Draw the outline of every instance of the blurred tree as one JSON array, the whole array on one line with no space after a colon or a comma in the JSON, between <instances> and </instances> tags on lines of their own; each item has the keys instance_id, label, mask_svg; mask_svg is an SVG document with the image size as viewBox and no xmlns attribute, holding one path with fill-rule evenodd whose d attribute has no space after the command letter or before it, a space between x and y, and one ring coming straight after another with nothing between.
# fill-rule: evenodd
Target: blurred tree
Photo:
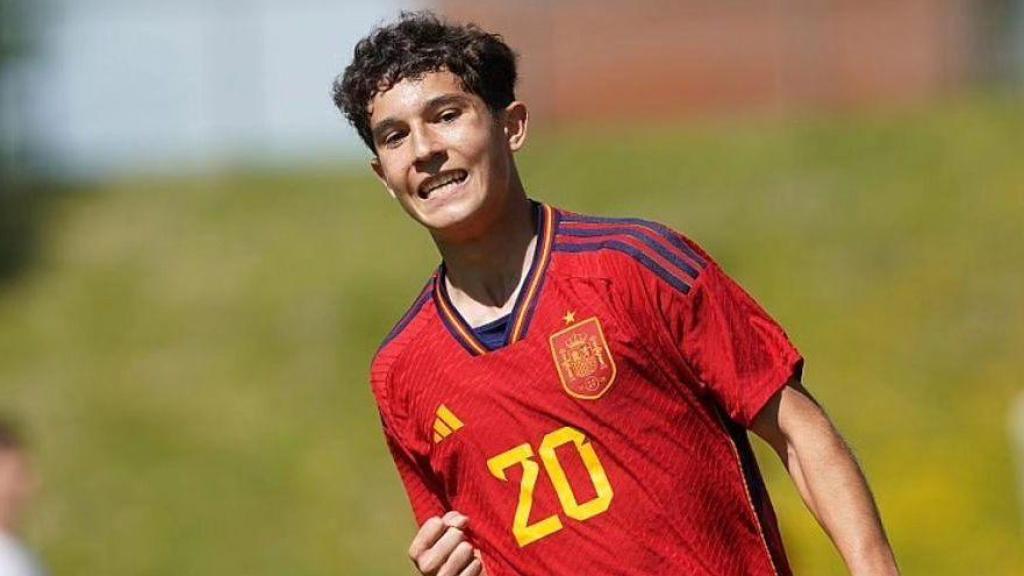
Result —
<instances>
[{"instance_id":1,"label":"blurred tree","mask_svg":"<svg viewBox=\"0 0 1024 576\"><path fill-rule=\"evenodd\" d=\"M0 0L0 282L9 278L28 262L35 242L40 203L43 199L38 185L30 178L28 146L25 139L23 97L25 87L22 79L25 62L31 47L31 29L28 11L33 5L23 0Z\"/></svg>"},{"instance_id":2,"label":"blurred tree","mask_svg":"<svg viewBox=\"0 0 1024 576\"><path fill-rule=\"evenodd\" d=\"M18 178L21 173L18 163L21 135L17 96L20 89L17 85L15 66L23 55L26 43L21 0L0 0L0 115L0 129L0 175L3 179L4 189L8 190L12 180Z\"/></svg>"},{"instance_id":3,"label":"blurred tree","mask_svg":"<svg viewBox=\"0 0 1024 576\"><path fill-rule=\"evenodd\" d=\"M973 6L978 12L975 19L977 24L974 43L974 68L977 72L978 78L984 82L1005 83L1021 80L1024 63L1024 0L982 0Z\"/></svg>"}]
</instances>

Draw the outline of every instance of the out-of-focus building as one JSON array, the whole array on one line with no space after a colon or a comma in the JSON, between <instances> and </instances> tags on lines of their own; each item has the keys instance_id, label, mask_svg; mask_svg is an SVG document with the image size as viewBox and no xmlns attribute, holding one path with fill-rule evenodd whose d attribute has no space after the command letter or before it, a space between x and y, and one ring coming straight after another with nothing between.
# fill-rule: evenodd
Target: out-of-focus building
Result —
<instances>
[{"instance_id":1,"label":"out-of-focus building","mask_svg":"<svg viewBox=\"0 0 1024 576\"><path fill-rule=\"evenodd\" d=\"M916 102L954 91L974 81L1024 75L1024 0L630 0L520 0L175 0L1 0L0 155L5 175L102 176L127 172L185 173L238 165L287 166L330 162L363 154L358 139L329 101L330 81L349 61L353 44L375 24L396 15L401 8L431 7L456 20L472 20L503 34L522 55L522 92L536 114L557 123L622 118L680 116L738 112L770 113Z\"/></svg>"},{"instance_id":2,"label":"out-of-focus building","mask_svg":"<svg viewBox=\"0 0 1024 576\"><path fill-rule=\"evenodd\" d=\"M535 110L554 121L566 121L689 115L726 112L789 112L795 110L882 106L924 100L959 89L995 67L992 60L1012 51L1013 25L1020 36L1021 2L948 0L790 0L779 2L700 0L671 1L667 0L576 0L509 2L494 0L440 0L440 7L450 16L500 31L522 56L522 91Z\"/></svg>"},{"instance_id":3,"label":"out-of-focus building","mask_svg":"<svg viewBox=\"0 0 1024 576\"><path fill-rule=\"evenodd\" d=\"M1008 68L1017 84L1024 82L1024 0L1012 0L1007 11L1007 25L1009 38L1010 56Z\"/></svg>"}]
</instances>

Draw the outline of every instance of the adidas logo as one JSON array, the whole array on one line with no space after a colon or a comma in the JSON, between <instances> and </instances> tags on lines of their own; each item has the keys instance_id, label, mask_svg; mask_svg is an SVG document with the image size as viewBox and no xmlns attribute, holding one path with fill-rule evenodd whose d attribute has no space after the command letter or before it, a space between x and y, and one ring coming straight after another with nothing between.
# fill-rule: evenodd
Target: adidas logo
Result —
<instances>
[{"instance_id":1,"label":"adidas logo","mask_svg":"<svg viewBox=\"0 0 1024 576\"><path fill-rule=\"evenodd\" d=\"M452 411L442 404L436 409L436 417L433 424L433 441L436 444L464 426L463 422L451 412Z\"/></svg>"}]
</instances>

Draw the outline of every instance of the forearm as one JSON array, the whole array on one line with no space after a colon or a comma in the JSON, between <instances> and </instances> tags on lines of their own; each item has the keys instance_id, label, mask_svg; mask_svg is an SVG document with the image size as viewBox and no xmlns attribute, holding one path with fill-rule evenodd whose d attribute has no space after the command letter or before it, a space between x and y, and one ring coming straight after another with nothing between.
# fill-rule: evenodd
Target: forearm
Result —
<instances>
[{"instance_id":1,"label":"forearm","mask_svg":"<svg viewBox=\"0 0 1024 576\"><path fill-rule=\"evenodd\" d=\"M841 437L823 415L813 434L803 436L809 439L802 442L798 439L787 442L786 465L804 501L832 540L842 556L851 574L858 575L885 575L898 574L894 558L883 528L877 508L861 469Z\"/></svg>"},{"instance_id":2,"label":"forearm","mask_svg":"<svg viewBox=\"0 0 1024 576\"><path fill-rule=\"evenodd\" d=\"M804 501L831 539L842 556L852 575L891 576L899 573L876 506L864 476L849 449L824 412L798 381L792 381L763 408L753 423L753 430L773 447L783 461Z\"/></svg>"}]
</instances>

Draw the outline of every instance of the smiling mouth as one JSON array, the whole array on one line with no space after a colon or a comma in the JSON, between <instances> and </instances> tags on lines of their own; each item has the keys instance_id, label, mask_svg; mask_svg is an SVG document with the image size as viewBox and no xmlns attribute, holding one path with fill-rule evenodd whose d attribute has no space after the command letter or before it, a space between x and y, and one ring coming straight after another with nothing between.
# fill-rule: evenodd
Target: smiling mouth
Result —
<instances>
[{"instance_id":1,"label":"smiling mouth","mask_svg":"<svg viewBox=\"0 0 1024 576\"><path fill-rule=\"evenodd\" d=\"M429 177L420 184L417 191L418 195L421 199L426 199L432 194L445 191L458 186L468 178L468 173L464 170L456 169L442 172Z\"/></svg>"}]
</instances>

